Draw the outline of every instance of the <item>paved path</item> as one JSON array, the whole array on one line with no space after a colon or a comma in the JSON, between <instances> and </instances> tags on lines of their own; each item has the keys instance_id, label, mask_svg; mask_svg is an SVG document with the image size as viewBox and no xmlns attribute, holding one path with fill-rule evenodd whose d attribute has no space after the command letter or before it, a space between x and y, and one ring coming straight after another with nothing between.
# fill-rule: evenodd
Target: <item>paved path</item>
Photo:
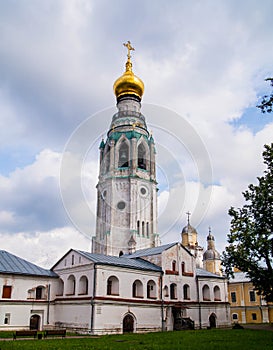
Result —
<instances>
[{"instance_id":1,"label":"paved path","mask_svg":"<svg viewBox=\"0 0 273 350\"><path fill-rule=\"evenodd\" d=\"M259 329L264 330L273 331L273 325L271 324L246 324L248 325L243 325L244 328L249 329Z\"/></svg>"}]
</instances>

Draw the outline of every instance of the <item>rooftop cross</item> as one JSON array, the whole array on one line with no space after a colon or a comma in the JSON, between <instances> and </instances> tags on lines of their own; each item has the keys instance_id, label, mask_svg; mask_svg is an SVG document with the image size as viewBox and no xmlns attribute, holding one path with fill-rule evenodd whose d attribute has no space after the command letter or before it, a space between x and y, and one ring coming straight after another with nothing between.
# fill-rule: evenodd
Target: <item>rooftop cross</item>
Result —
<instances>
[{"instance_id":1,"label":"rooftop cross","mask_svg":"<svg viewBox=\"0 0 273 350\"><path fill-rule=\"evenodd\" d=\"M188 226L189 224L189 219L191 214L188 210L188 212L186 212L186 214L188 217Z\"/></svg>"},{"instance_id":2,"label":"rooftop cross","mask_svg":"<svg viewBox=\"0 0 273 350\"><path fill-rule=\"evenodd\" d=\"M128 43L123 43L124 46L127 47L128 51L127 56L130 61L131 55L130 51L134 51L135 49L131 46L131 42L129 41L126 42Z\"/></svg>"}]
</instances>

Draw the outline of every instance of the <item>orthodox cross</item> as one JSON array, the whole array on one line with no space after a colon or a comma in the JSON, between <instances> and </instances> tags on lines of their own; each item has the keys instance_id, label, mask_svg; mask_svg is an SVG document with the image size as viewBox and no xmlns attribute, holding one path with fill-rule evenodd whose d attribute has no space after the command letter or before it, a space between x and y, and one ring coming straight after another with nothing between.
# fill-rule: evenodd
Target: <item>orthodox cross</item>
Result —
<instances>
[{"instance_id":1,"label":"orthodox cross","mask_svg":"<svg viewBox=\"0 0 273 350\"><path fill-rule=\"evenodd\" d=\"M128 43L123 43L124 46L127 47L128 51L127 56L129 60L131 57L131 55L130 51L136 50L131 46L131 42L129 41L126 42Z\"/></svg>"},{"instance_id":2,"label":"orthodox cross","mask_svg":"<svg viewBox=\"0 0 273 350\"><path fill-rule=\"evenodd\" d=\"M188 212L186 212L186 214L188 217L188 226L189 224L189 219L191 214L188 210Z\"/></svg>"}]
</instances>

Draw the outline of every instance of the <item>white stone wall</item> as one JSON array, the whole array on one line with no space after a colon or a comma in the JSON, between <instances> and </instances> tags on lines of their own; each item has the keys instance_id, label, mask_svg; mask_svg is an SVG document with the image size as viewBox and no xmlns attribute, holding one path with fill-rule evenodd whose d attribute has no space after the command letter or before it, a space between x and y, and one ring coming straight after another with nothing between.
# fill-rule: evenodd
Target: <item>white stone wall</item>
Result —
<instances>
[{"instance_id":1,"label":"white stone wall","mask_svg":"<svg viewBox=\"0 0 273 350\"><path fill-rule=\"evenodd\" d=\"M123 320L125 316L129 313L133 316L134 320L134 332L162 331L161 314L161 309L160 305L150 306L145 304L121 303L106 303L101 303L95 305L95 310L94 334L117 333L122 333L123 329Z\"/></svg>"},{"instance_id":2,"label":"white stone wall","mask_svg":"<svg viewBox=\"0 0 273 350\"><path fill-rule=\"evenodd\" d=\"M58 278L53 278L16 275L8 275L2 274L0 277L1 305L0 310L0 330L19 329L19 328L24 329L29 328L30 321L30 317L35 314L40 316L40 329L44 328L45 326L52 325L54 321L54 308L52 304L55 294L56 286L58 282ZM2 291L3 285L12 286L11 298L2 298ZM36 299L36 288L40 286L44 287L44 293L41 299ZM9 322L5 325L5 319L8 314ZM48 295L50 289L50 294L49 298L52 303L48 303Z\"/></svg>"}]
</instances>

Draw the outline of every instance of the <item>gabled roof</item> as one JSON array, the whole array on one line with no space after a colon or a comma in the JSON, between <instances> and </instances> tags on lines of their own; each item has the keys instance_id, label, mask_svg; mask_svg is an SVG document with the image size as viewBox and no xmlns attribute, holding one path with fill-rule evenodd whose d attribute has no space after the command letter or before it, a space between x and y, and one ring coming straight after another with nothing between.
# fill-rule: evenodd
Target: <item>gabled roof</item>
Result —
<instances>
[{"instance_id":1,"label":"gabled roof","mask_svg":"<svg viewBox=\"0 0 273 350\"><path fill-rule=\"evenodd\" d=\"M124 257L132 259L133 258L143 257L148 256L161 254L164 251L172 247L178 243L176 242L172 243L156 247L139 250L132 254L128 254L124 255Z\"/></svg>"},{"instance_id":2,"label":"gabled roof","mask_svg":"<svg viewBox=\"0 0 273 350\"><path fill-rule=\"evenodd\" d=\"M122 256L120 257L101 254L98 254L86 252L78 250L74 250L77 252L87 258L91 261L97 264L103 265L107 265L118 266L127 268L144 270L157 271L161 272L162 271L161 267L158 266L142 259L129 259L126 257Z\"/></svg>"},{"instance_id":3,"label":"gabled roof","mask_svg":"<svg viewBox=\"0 0 273 350\"><path fill-rule=\"evenodd\" d=\"M205 277L218 278L223 279L226 277L220 276L218 275L210 272L204 269L200 268L196 268L196 273L197 277Z\"/></svg>"},{"instance_id":4,"label":"gabled roof","mask_svg":"<svg viewBox=\"0 0 273 350\"><path fill-rule=\"evenodd\" d=\"M0 250L0 273L5 274L28 275L36 276L51 277L59 277L54 272L40 267L34 264L16 256L6 251L2 250Z\"/></svg>"}]
</instances>

